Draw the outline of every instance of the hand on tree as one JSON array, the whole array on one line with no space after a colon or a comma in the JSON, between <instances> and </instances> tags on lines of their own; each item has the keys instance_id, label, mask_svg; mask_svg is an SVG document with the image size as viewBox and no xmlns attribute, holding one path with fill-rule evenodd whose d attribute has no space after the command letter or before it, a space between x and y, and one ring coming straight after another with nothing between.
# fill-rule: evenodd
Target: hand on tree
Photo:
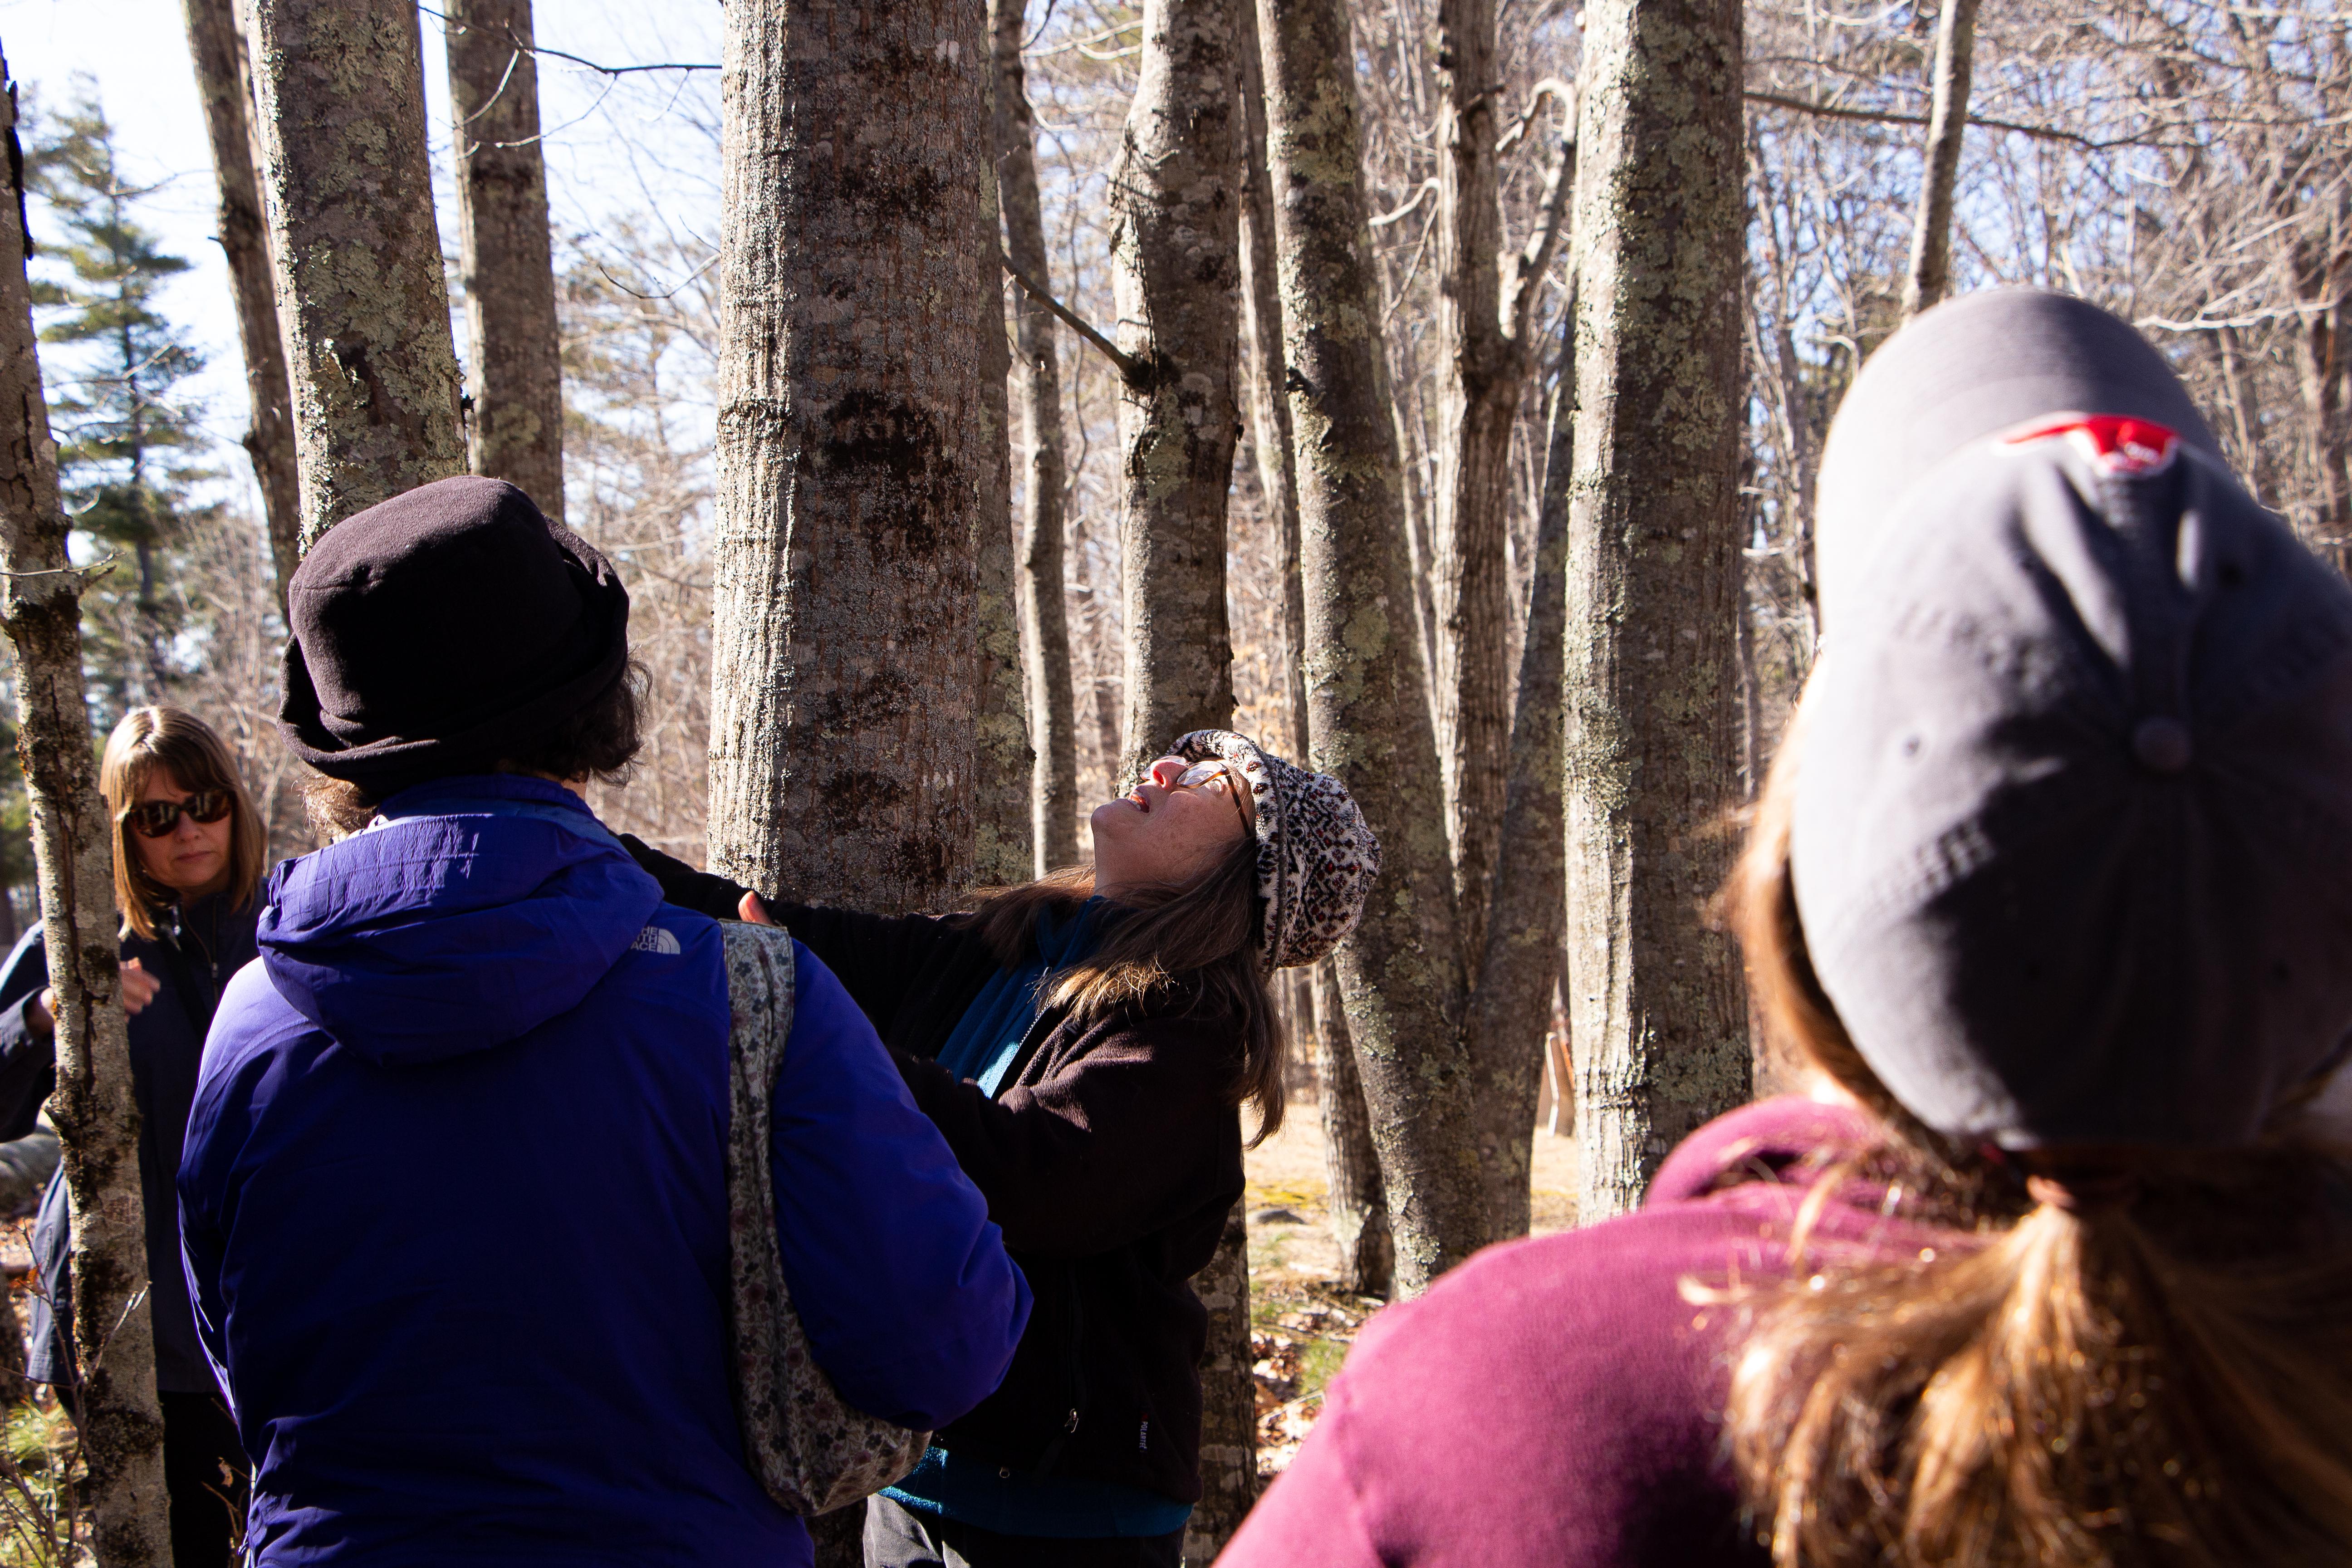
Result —
<instances>
[{"instance_id":1,"label":"hand on tree","mask_svg":"<svg viewBox=\"0 0 2352 1568\"><path fill-rule=\"evenodd\" d=\"M141 960L133 959L122 965L120 972L121 982L121 999L126 1016L136 1016L153 999L160 988L160 980L144 971ZM54 1033L57 997L54 986L44 989L26 1009L27 1023L37 1033L47 1035Z\"/></svg>"}]
</instances>

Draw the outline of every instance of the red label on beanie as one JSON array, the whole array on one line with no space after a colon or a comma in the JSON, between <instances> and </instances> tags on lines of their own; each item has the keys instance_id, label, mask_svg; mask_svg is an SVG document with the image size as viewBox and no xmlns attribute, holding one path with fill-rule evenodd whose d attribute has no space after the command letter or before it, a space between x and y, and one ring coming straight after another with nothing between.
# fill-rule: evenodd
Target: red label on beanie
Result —
<instances>
[{"instance_id":1,"label":"red label on beanie","mask_svg":"<svg viewBox=\"0 0 2352 1568\"><path fill-rule=\"evenodd\" d=\"M2011 435L2002 444L2013 447L2064 437L2107 472L2125 475L2139 475L2160 471L2173 459L2179 439L2174 430L2149 421L2121 416L2067 416Z\"/></svg>"}]
</instances>

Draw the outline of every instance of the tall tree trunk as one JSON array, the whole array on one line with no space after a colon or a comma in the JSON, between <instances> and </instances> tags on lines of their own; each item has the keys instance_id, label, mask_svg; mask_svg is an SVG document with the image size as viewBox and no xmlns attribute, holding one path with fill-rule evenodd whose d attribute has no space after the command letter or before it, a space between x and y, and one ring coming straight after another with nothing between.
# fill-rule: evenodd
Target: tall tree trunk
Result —
<instances>
[{"instance_id":1,"label":"tall tree trunk","mask_svg":"<svg viewBox=\"0 0 2352 1568\"><path fill-rule=\"evenodd\" d=\"M1487 896L1504 812L1508 727L1508 589L1506 553L1509 445L1522 384L1518 354L1499 317L1500 205L1496 139L1496 19L1493 0L1440 0L1438 10L1439 124L1438 321L1443 363L1439 474L1433 547L1434 696L1462 940L1473 978L1482 957Z\"/></svg>"},{"instance_id":2,"label":"tall tree trunk","mask_svg":"<svg viewBox=\"0 0 2352 1568\"><path fill-rule=\"evenodd\" d=\"M1530 1224L1532 1139L1544 1071L1553 996L1560 970L1566 908L1562 786L1565 756L1562 696L1569 521L1573 459L1574 300L1562 341L1562 384L1554 400L1512 730L1508 778L1484 958L1471 997L1469 1036L1476 1080L1479 1149L1493 1235L1498 1239L1527 1235Z\"/></svg>"},{"instance_id":3,"label":"tall tree trunk","mask_svg":"<svg viewBox=\"0 0 2352 1568\"><path fill-rule=\"evenodd\" d=\"M1025 690L1034 770L1031 795L1035 874L1078 862L1076 720L1063 567L1067 485L1055 317L1044 303L1016 289L1013 309L1024 481L1019 521L1018 596ZM1025 17L1022 0L990 0L994 81L992 111L997 178L1009 258L1024 274L1050 287L1051 270L1044 230L1031 116L1021 55Z\"/></svg>"},{"instance_id":4,"label":"tall tree trunk","mask_svg":"<svg viewBox=\"0 0 2352 1568\"><path fill-rule=\"evenodd\" d=\"M1129 656L1121 780L1131 780L1181 732L1230 725L1234 705L1225 594L1226 515L1235 444L1240 159L1235 8L1248 0L1146 0L1140 72L1111 184L1113 279L1121 347L1136 365L1125 377L1118 414L1125 450L1121 565Z\"/></svg>"},{"instance_id":5,"label":"tall tree trunk","mask_svg":"<svg viewBox=\"0 0 2352 1568\"><path fill-rule=\"evenodd\" d=\"M1362 178L1354 61L1344 0L1260 0L1288 382L1297 459L1313 763L1347 784L1383 847L1380 893L1335 956L1336 973L1378 1149L1392 1227L1397 1289L1409 1296L1485 1242L1488 1227L1470 1101L1472 1083L1462 1023L1463 982L1434 741L1411 626L1400 474Z\"/></svg>"},{"instance_id":6,"label":"tall tree trunk","mask_svg":"<svg viewBox=\"0 0 2352 1568\"><path fill-rule=\"evenodd\" d=\"M980 886L1009 886L1031 879L1040 855L1035 843L1034 769L1026 708L1012 503L1007 389L1011 367L1000 253L1000 186L993 157L978 159L982 204L979 222L975 333L980 366L975 432L979 438L981 490L973 550L976 573L975 615L979 658L974 787L974 881ZM994 72L984 66L979 72L988 120L994 120L999 88Z\"/></svg>"},{"instance_id":7,"label":"tall tree trunk","mask_svg":"<svg viewBox=\"0 0 2352 1568\"><path fill-rule=\"evenodd\" d=\"M1956 183L1967 121L1971 81L1973 42L1978 0L1945 0L1938 21L1925 169L1902 300L1906 319L1939 302L1951 290L1950 238Z\"/></svg>"},{"instance_id":8,"label":"tall tree trunk","mask_svg":"<svg viewBox=\"0 0 2352 1568\"><path fill-rule=\"evenodd\" d=\"M1202 1496L1187 1523L1181 1555L1188 1563L1210 1564L1234 1533L1256 1500L1255 1401L1245 1217L1246 1198L1230 1209L1217 1249L1209 1266L1192 1279L1192 1285L1208 1313L1207 1345L1201 1367L1203 1405L1201 1460Z\"/></svg>"},{"instance_id":9,"label":"tall tree trunk","mask_svg":"<svg viewBox=\"0 0 2352 1568\"><path fill-rule=\"evenodd\" d=\"M709 826L711 868L747 884L888 912L940 908L971 879L978 656L972 548L986 454L975 435L983 380L976 335L983 256L979 162L984 143L981 13L961 0L738 0L726 8L722 79L723 216Z\"/></svg>"},{"instance_id":10,"label":"tall tree trunk","mask_svg":"<svg viewBox=\"0 0 2352 1568\"><path fill-rule=\"evenodd\" d=\"M1569 993L1577 1062L1581 1219L1588 1224L1634 1207L1664 1153L1695 1126L1746 1099L1750 1077L1741 981L1727 938L1706 930L1702 910L1726 869L1731 839L1717 825L1738 797L1738 733L1734 637L1741 562L1738 526L1743 215L1740 0L1597 0L1588 8L1575 221L1580 294L1566 658Z\"/></svg>"},{"instance_id":11,"label":"tall tree trunk","mask_svg":"<svg viewBox=\"0 0 2352 1568\"><path fill-rule=\"evenodd\" d=\"M250 423L243 440L259 488L281 607L287 584L301 558L300 500L287 364L280 335L259 177L249 57L234 0L184 0L184 15L199 95L203 104L219 195L218 237L227 261L251 406Z\"/></svg>"},{"instance_id":12,"label":"tall tree trunk","mask_svg":"<svg viewBox=\"0 0 2352 1568\"><path fill-rule=\"evenodd\" d=\"M1317 1021L1316 1058L1319 1080L1329 1214L1339 1257L1337 1284L1341 1290L1361 1296L1390 1296L1395 1289L1394 1244L1382 1178L1334 965L1327 959L1313 967L1312 994Z\"/></svg>"},{"instance_id":13,"label":"tall tree trunk","mask_svg":"<svg viewBox=\"0 0 2352 1568\"><path fill-rule=\"evenodd\" d=\"M304 548L341 519L422 484L466 471L459 385L427 159L417 10L401 0L249 0L255 79L280 321L292 386Z\"/></svg>"},{"instance_id":14,"label":"tall tree trunk","mask_svg":"<svg viewBox=\"0 0 2352 1568\"><path fill-rule=\"evenodd\" d=\"M1146 0L1139 77L1113 180L1113 271L1122 347L1134 365L1125 376L1119 413L1126 454L1122 548L1128 679L1121 775L1131 780L1181 732L1230 725L1234 706L1225 597L1227 510L1236 437L1241 152L1238 0ZM1255 1423L1245 1228L1237 1205L1213 1260L1195 1283L1209 1311L1207 1356L1202 1368L1202 1502L1187 1532L1186 1555L1206 1562L1219 1552L1255 1497Z\"/></svg>"},{"instance_id":15,"label":"tall tree trunk","mask_svg":"<svg viewBox=\"0 0 2352 1568\"><path fill-rule=\"evenodd\" d=\"M68 566L68 523L62 507L25 267L23 155L16 131L16 85L0 60L0 101L10 185L0 249L0 405L14 412L0 449L0 611L15 655L18 708L17 750L27 788L45 939L56 995L56 1087L48 1103L59 1131L72 1230L73 1331L81 1373L79 1421L90 1509L90 1546L100 1568L170 1563L171 1556L148 1287L137 1106L120 993L110 815L100 795L83 681L78 576Z\"/></svg>"},{"instance_id":16,"label":"tall tree trunk","mask_svg":"<svg viewBox=\"0 0 2352 1568\"><path fill-rule=\"evenodd\" d=\"M467 435L473 472L509 480L530 495L550 519L564 518L562 380L544 162L541 145L531 0L444 0L460 230L460 270L468 334L470 416Z\"/></svg>"},{"instance_id":17,"label":"tall tree trunk","mask_svg":"<svg viewBox=\"0 0 2352 1568\"><path fill-rule=\"evenodd\" d=\"M1281 669L1284 673L1286 729L1281 742L1288 756L1304 760L1311 754L1306 677L1305 592L1299 567L1299 519L1294 436L1286 385L1272 176L1268 162L1263 63L1255 4L1243 5L1239 17L1244 159L1241 230L1242 294L1250 346L1249 388L1254 452L1276 533L1276 574L1283 590ZM1392 1287L1392 1252L1376 1152L1338 999L1326 962L1296 980L1294 1016L1313 1018L1319 1119L1326 1142L1329 1215L1339 1247L1341 1288L1360 1295L1386 1295Z\"/></svg>"}]
</instances>

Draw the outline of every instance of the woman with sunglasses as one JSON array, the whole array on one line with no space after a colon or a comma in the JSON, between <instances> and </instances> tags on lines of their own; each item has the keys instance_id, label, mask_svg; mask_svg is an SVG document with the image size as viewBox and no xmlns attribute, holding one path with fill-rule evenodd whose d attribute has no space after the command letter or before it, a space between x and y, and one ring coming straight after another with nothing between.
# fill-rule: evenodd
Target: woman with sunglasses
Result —
<instances>
[{"instance_id":1,"label":"woman with sunglasses","mask_svg":"<svg viewBox=\"0 0 2352 1568\"><path fill-rule=\"evenodd\" d=\"M114 889L122 917L122 992L141 1125L140 1152L157 1384L165 1426L165 1463L174 1560L184 1567L228 1563L233 1521L242 1518L246 1459L196 1334L180 1258L173 1184L206 1032L223 986L256 953L257 889L264 866L266 835L224 742L202 721L176 707L142 707L130 711L113 731L101 762L100 786L114 823ZM37 922L0 968L0 1140L25 1136L55 1083L54 1000ZM46 1190L31 1243L39 1280L29 1323L28 1376L55 1385L69 1411L76 1402L77 1370L71 1334L68 1215L62 1167Z\"/></svg>"},{"instance_id":2,"label":"woman with sunglasses","mask_svg":"<svg viewBox=\"0 0 2352 1568\"><path fill-rule=\"evenodd\" d=\"M1222 731L1184 735L1128 794L1092 813L1093 862L984 897L966 914L887 918L762 897L630 843L672 900L719 916L780 923L832 967L893 1051L916 1101L940 1129L1030 1281L1037 1302L1008 1376L992 1398L940 1433L915 1472L868 1503L865 1557L870 1568L1179 1563L1186 1521L1199 1496L1200 1375L1207 1318L1188 1280L1209 1262L1244 1182L1239 1106L1253 1105L1259 1138L1280 1123L1284 1043L1265 984L1272 970L1320 957L1354 925L1378 864L1378 847L1344 787Z\"/></svg>"}]
</instances>

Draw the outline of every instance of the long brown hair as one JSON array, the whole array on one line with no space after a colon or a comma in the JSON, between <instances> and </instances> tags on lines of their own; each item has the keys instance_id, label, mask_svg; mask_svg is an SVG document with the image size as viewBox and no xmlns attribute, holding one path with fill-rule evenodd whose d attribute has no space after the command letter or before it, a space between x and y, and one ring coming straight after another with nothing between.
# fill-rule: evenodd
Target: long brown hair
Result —
<instances>
[{"instance_id":1,"label":"long brown hair","mask_svg":"<svg viewBox=\"0 0 2352 1568\"><path fill-rule=\"evenodd\" d=\"M1855 1050L1810 963L1789 871L1789 805L1801 746L1801 711L1765 787L1748 847L1727 892L1757 998L1780 1037L1880 1116L1881 1144L1822 1177L1820 1193L1864 1166L1903 1186L1910 1212L1948 1227L1951 1239L1893 1267L1808 1267L1804 1236L1791 1239L1792 1277L1733 1292L1748 1315L1735 1361L1727 1426L1742 1486L1780 1568L1954 1564L1969 1568L2210 1568L2352 1562L2352 1161L2313 1133L2298 1102L2258 1146L2225 1151L2109 1150L2023 1159L1941 1140L1904 1113ZM2056 1188L2026 1179L2026 1169L2059 1178Z\"/></svg>"},{"instance_id":2,"label":"long brown hair","mask_svg":"<svg viewBox=\"0 0 2352 1568\"><path fill-rule=\"evenodd\" d=\"M153 941L161 913L180 896L148 875L132 842L128 816L158 770L165 773L185 792L218 789L231 796L230 880L226 892L231 907L241 907L251 899L266 867L266 835L229 751L216 733L194 714L173 706L148 706L131 710L113 730L102 757L100 784L112 820L114 888L126 931Z\"/></svg>"},{"instance_id":3,"label":"long brown hair","mask_svg":"<svg viewBox=\"0 0 2352 1568\"><path fill-rule=\"evenodd\" d=\"M1122 901L1091 954L1055 975L1041 1001L1046 1008L1066 1008L1082 1027L1126 1008L1150 1008L1228 1021L1234 1042L1235 1070L1229 1095L1234 1106L1252 1105L1257 1123L1252 1147L1279 1130L1285 1107L1285 1038L1258 952L1260 910L1256 905L1256 840L1246 836L1230 853L1189 883L1150 889ZM1028 883L984 892L967 917L1004 967L1023 964L1034 957L1038 914L1068 915L1094 893L1094 871L1081 867L1065 868Z\"/></svg>"}]
</instances>

